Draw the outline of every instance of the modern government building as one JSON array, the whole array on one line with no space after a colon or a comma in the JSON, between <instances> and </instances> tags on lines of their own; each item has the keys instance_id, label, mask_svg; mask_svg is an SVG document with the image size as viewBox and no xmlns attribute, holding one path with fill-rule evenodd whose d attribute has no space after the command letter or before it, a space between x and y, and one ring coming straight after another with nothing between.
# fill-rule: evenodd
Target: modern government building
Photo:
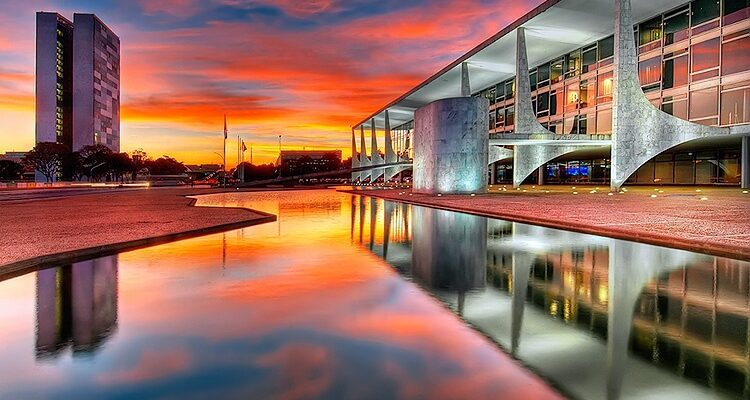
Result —
<instances>
[{"instance_id":1,"label":"modern government building","mask_svg":"<svg viewBox=\"0 0 750 400\"><path fill-rule=\"evenodd\" d=\"M72 150L76 151L87 145L102 144L119 153L120 147L120 39L94 14L75 14L72 22L56 12L37 12L36 17L36 142L55 142L65 144Z\"/></svg>"},{"instance_id":2,"label":"modern government building","mask_svg":"<svg viewBox=\"0 0 750 400\"><path fill-rule=\"evenodd\" d=\"M363 181L390 180L405 169L413 169L414 191L429 193L466 193L484 189L488 183L531 184L567 183L609 185L615 191L625 184L737 185L747 189L750 180L750 0L548 0L398 98L352 127L353 179ZM378 153L377 135L385 135L385 157ZM371 135L368 153L365 135Z\"/></svg>"}]
</instances>

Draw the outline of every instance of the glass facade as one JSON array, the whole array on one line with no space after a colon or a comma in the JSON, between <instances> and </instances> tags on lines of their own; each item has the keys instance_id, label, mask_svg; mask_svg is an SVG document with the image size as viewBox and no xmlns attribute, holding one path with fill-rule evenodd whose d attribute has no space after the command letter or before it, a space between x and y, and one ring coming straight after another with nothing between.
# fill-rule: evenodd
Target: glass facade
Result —
<instances>
[{"instance_id":1,"label":"glass facade","mask_svg":"<svg viewBox=\"0 0 750 400\"><path fill-rule=\"evenodd\" d=\"M413 154L412 139L414 131L414 121L410 121L391 130L393 148L400 160L401 159L413 159Z\"/></svg>"}]
</instances>

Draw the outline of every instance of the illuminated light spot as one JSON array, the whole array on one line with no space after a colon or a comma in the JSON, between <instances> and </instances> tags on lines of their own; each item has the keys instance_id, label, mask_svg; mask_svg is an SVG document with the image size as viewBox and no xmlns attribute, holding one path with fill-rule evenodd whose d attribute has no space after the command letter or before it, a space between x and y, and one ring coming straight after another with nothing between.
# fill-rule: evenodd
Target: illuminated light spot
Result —
<instances>
[{"instance_id":1,"label":"illuminated light spot","mask_svg":"<svg viewBox=\"0 0 750 400\"><path fill-rule=\"evenodd\" d=\"M623 194L626 192L621 190L621 191L618 193Z\"/></svg>"},{"instance_id":2,"label":"illuminated light spot","mask_svg":"<svg viewBox=\"0 0 750 400\"><path fill-rule=\"evenodd\" d=\"M696 189L696 192L701 192L701 189Z\"/></svg>"},{"instance_id":3,"label":"illuminated light spot","mask_svg":"<svg viewBox=\"0 0 750 400\"><path fill-rule=\"evenodd\" d=\"M437 195L438 197L442 197L442 194L438 193Z\"/></svg>"},{"instance_id":4,"label":"illuminated light spot","mask_svg":"<svg viewBox=\"0 0 750 400\"><path fill-rule=\"evenodd\" d=\"M476 195L473 193L470 194L471 197L475 197Z\"/></svg>"},{"instance_id":5,"label":"illuminated light spot","mask_svg":"<svg viewBox=\"0 0 750 400\"><path fill-rule=\"evenodd\" d=\"M545 190L545 193L550 193L550 191L549 190Z\"/></svg>"},{"instance_id":6,"label":"illuminated light spot","mask_svg":"<svg viewBox=\"0 0 750 400\"><path fill-rule=\"evenodd\" d=\"M706 197L701 197L700 200L702 201L706 201L709 199Z\"/></svg>"},{"instance_id":7,"label":"illuminated light spot","mask_svg":"<svg viewBox=\"0 0 750 400\"><path fill-rule=\"evenodd\" d=\"M610 193L609 191L608 196L612 196L615 194L611 192Z\"/></svg>"},{"instance_id":8,"label":"illuminated light spot","mask_svg":"<svg viewBox=\"0 0 750 400\"><path fill-rule=\"evenodd\" d=\"M517 191L522 190L520 188L516 188Z\"/></svg>"},{"instance_id":9,"label":"illuminated light spot","mask_svg":"<svg viewBox=\"0 0 750 400\"><path fill-rule=\"evenodd\" d=\"M549 313L553 316L557 316L558 312L558 301L555 301L553 300L550 305Z\"/></svg>"},{"instance_id":10,"label":"illuminated light spot","mask_svg":"<svg viewBox=\"0 0 750 400\"><path fill-rule=\"evenodd\" d=\"M592 194L597 193L596 190L592 190L588 193Z\"/></svg>"},{"instance_id":11,"label":"illuminated light spot","mask_svg":"<svg viewBox=\"0 0 750 400\"><path fill-rule=\"evenodd\" d=\"M741 192L744 194L748 194L748 190L745 190Z\"/></svg>"},{"instance_id":12,"label":"illuminated light spot","mask_svg":"<svg viewBox=\"0 0 750 400\"><path fill-rule=\"evenodd\" d=\"M649 197L654 198L658 197L657 196L656 194L653 194Z\"/></svg>"},{"instance_id":13,"label":"illuminated light spot","mask_svg":"<svg viewBox=\"0 0 750 400\"><path fill-rule=\"evenodd\" d=\"M596 187L595 190L600 190L600 188L598 187Z\"/></svg>"},{"instance_id":14,"label":"illuminated light spot","mask_svg":"<svg viewBox=\"0 0 750 400\"><path fill-rule=\"evenodd\" d=\"M658 193L664 193L664 191L663 190L659 190Z\"/></svg>"},{"instance_id":15,"label":"illuminated light spot","mask_svg":"<svg viewBox=\"0 0 750 400\"><path fill-rule=\"evenodd\" d=\"M524 190L521 191L524 192L524 193L528 191L524 189Z\"/></svg>"},{"instance_id":16,"label":"illuminated light spot","mask_svg":"<svg viewBox=\"0 0 750 400\"><path fill-rule=\"evenodd\" d=\"M575 188L577 187L572 187L573 190L577 189Z\"/></svg>"},{"instance_id":17,"label":"illuminated light spot","mask_svg":"<svg viewBox=\"0 0 750 400\"><path fill-rule=\"evenodd\" d=\"M657 189L654 189L654 191L659 191L658 187Z\"/></svg>"},{"instance_id":18,"label":"illuminated light spot","mask_svg":"<svg viewBox=\"0 0 750 400\"><path fill-rule=\"evenodd\" d=\"M575 191L571 194L576 195L579 193L576 191Z\"/></svg>"},{"instance_id":19,"label":"illuminated light spot","mask_svg":"<svg viewBox=\"0 0 750 400\"><path fill-rule=\"evenodd\" d=\"M537 187L534 185L532 185L533 190L535 188Z\"/></svg>"}]
</instances>

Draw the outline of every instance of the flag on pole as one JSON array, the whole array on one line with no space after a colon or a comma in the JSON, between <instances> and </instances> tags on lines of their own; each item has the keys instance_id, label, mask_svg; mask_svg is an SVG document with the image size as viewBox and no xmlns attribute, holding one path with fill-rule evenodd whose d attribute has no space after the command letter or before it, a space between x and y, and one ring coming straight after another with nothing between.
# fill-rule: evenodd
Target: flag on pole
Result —
<instances>
[{"instance_id":1,"label":"flag on pole","mask_svg":"<svg viewBox=\"0 0 750 400\"><path fill-rule=\"evenodd\" d=\"M228 131L227 126L226 113L224 116L224 139L227 139L228 137Z\"/></svg>"},{"instance_id":2,"label":"flag on pole","mask_svg":"<svg viewBox=\"0 0 750 400\"><path fill-rule=\"evenodd\" d=\"M246 145L245 144L243 139L241 142L242 153L243 151L244 153L247 149Z\"/></svg>"}]
</instances>

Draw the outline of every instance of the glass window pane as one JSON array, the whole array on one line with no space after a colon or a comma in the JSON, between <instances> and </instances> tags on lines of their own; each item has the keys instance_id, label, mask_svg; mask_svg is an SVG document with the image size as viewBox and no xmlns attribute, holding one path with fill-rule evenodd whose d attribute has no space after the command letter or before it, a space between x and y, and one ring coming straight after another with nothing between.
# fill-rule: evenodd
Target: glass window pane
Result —
<instances>
[{"instance_id":1,"label":"glass window pane","mask_svg":"<svg viewBox=\"0 0 750 400\"><path fill-rule=\"evenodd\" d=\"M612 131L612 112L611 108L606 110L601 110L597 112L596 123L596 130L597 134L610 134Z\"/></svg>"},{"instance_id":2,"label":"glass window pane","mask_svg":"<svg viewBox=\"0 0 750 400\"><path fill-rule=\"evenodd\" d=\"M658 16L639 25L639 45L642 45L661 39L662 30L661 23L661 16Z\"/></svg>"},{"instance_id":3,"label":"glass window pane","mask_svg":"<svg viewBox=\"0 0 750 400\"><path fill-rule=\"evenodd\" d=\"M711 88L695 91L690 93L690 119L696 119L709 117L717 115L718 107L718 87Z\"/></svg>"},{"instance_id":4,"label":"glass window pane","mask_svg":"<svg viewBox=\"0 0 750 400\"><path fill-rule=\"evenodd\" d=\"M639 76L642 87L643 86L659 82L661 79L661 57L657 56L639 63Z\"/></svg>"},{"instance_id":5,"label":"glass window pane","mask_svg":"<svg viewBox=\"0 0 750 400\"><path fill-rule=\"evenodd\" d=\"M579 49L575 51L570 53L566 57L566 64L567 66L566 77L575 76L580 74L581 70L581 53Z\"/></svg>"},{"instance_id":6,"label":"glass window pane","mask_svg":"<svg viewBox=\"0 0 750 400\"><path fill-rule=\"evenodd\" d=\"M580 107L583 108L595 105L596 103L596 95L595 97L596 89L596 79L591 79L589 80L581 81L580 88Z\"/></svg>"},{"instance_id":7,"label":"glass window pane","mask_svg":"<svg viewBox=\"0 0 750 400\"><path fill-rule=\"evenodd\" d=\"M545 92L540 94L539 94L537 98L537 109L538 113L542 113L548 111L549 109L549 92Z\"/></svg>"},{"instance_id":8,"label":"glass window pane","mask_svg":"<svg viewBox=\"0 0 750 400\"><path fill-rule=\"evenodd\" d=\"M742 20L750 18L750 0L723 0L724 25L728 25Z\"/></svg>"},{"instance_id":9,"label":"glass window pane","mask_svg":"<svg viewBox=\"0 0 750 400\"><path fill-rule=\"evenodd\" d=\"M691 51L692 63L691 67L693 72L701 71L719 66L719 50L720 38L714 38L691 46Z\"/></svg>"},{"instance_id":10,"label":"glass window pane","mask_svg":"<svg viewBox=\"0 0 750 400\"><path fill-rule=\"evenodd\" d=\"M609 73L599 75L598 80L599 83L598 88L598 99L600 103L607 102L612 100L612 89L613 75L610 71Z\"/></svg>"},{"instance_id":11,"label":"glass window pane","mask_svg":"<svg viewBox=\"0 0 750 400\"><path fill-rule=\"evenodd\" d=\"M553 62L552 61L550 72L550 79L552 83L554 83L560 81L563 74L563 59L560 59Z\"/></svg>"},{"instance_id":12,"label":"glass window pane","mask_svg":"<svg viewBox=\"0 0 750 400\"><path fill-rule=\"evenodd\" d=\"M539 83L539 86L544 86L544 82L549 80L550 76L550 70L549 72L550 67L549 63L543 65L538 67L537 72L537 79Z\"/></svg>"},{"instance_id":13,"label":"glass window pane","mask_svg":"<svg viewBox=\"0 0 750 400\"><path fill-rule=\"evenodd\" d=\"M551 92L550 97L550 110L553 115L559 115L563 113L563 108L564 104L563 97L563 90L556 90Z\"/></svg>"},{"instance_id":14,"label":"glass window pane","mask_svg":"<svg viewBox=\"0 0 750 400\"><path fill-rule=\"evenodd\" d=\"M582 71L585 73L590 71L596 68L597 56L597 51L595 46L588 49L583 52L582 59L583 67Z\"/></svg>"},{"instance_id":15,"label":"glass window pane","mask_svg":"<svg viewBox=\"0 0 750 400\"><path fill-rule=\"evenodd\" d=\"M691 3L692 15L692 26L696 26L715 18L719 17L720 13L720 5L718 0L696 0Z\"/></svg>"},{"instance_id":16,"label":"glass window pane","mask_svg":"<svg viewBox=\"0 0 750 400\"><path fill-rule=\"evenodd\" d=\"M565 89L566 90L565 111L571 111L575 110L579 108L580 98L580 90L578 82L571 84L567 85Z\"/></svg>"},{"instance_id":17,"label":"glass window pane","mask_svg":"<svg viewBox=\"0 0 750 400\"><path fill-rule=\"evenodd\" d=\"M663 74L663 88L665 89L682 86L687 84L689 75L688 68L688 56L684 55L673 59L664 61Z\"/></svg>"},{"instance_id":18,"label":"glass window pane","mask_svg":"<svg viewBox=\"0 0 750 400\"><path fill-rule=\"evenodd\" d=\"M535 70L529 74L529 78L531 91L533 91L537 89L537 71Z\"/></svg>"},{"instance_id":19,"label":"glass window pane","mask_svg":"<svg viewBox=\"0 0 750 400\"><path fill-rule=\"evenodd\" d=\"M680 100L672 102L666 102L668 98L665 98L665 103L662 104L661 109L665 112L681 119L688 120L688 114L687 99Z\"/></svg>"},{"instance_id":20,"label":"glass window pane","mask_svg":"<svg viewBox=\"0 0 750 400\"><path fill-rule=\"evenodd\" d=\"M745 37L722 44L722 73L725 75L739 72L750 71L750 36Z\"/></svg>"},{"instance_id":21,"label":"glass window pane","mask_svg":"<svg viewBox=\"0 0 750 400\"><path fill-rule=\"evenodd\" d=\"M514 108L512 107L510 107L506 109L506 113L505 126L513 125L514 123Z\"/></svg>"},{"instance_id":22,"label":"glass window pane","mask_svg":"<svg viewBox=\"0 0 750 400\"><path fill-rule=\"evenodd\" d=\"M750 122L750 87L723 92L721 95L721 118L720 123L723 125L727 125Z\"/></svg>"},{"instance_id":23,"label":"glass window pane","mask_svg":"<svg viewBox=\"0 0 750 400\"><path fill-rule=\"evenodd\" d=\"M686 7L685 9L664 19L664 30L665 44L670 44L678 42L687 38L689 33L689 9Z\"/></svg>"},{"instance_id":24,"label":"glass window pane","mask_svg":"<svg viewBox=\"0 0 750 400\"><path fill-rule=\"evenodd\" d=\"M563 134L577 134L578 132L577 121L577 116L572 116L564 119L563 124Z\"/></svg>"},{"instance_id":25,"label":"glass window pane","mask_svg":"<svg viewBox=\"0 0 750 400\"><path fill-rule=\"evenodd\" d=\"M614 52L614 37L610 35L610 37L603 39L598 42L598 49L599 55L598 59L600 60L606 59L613 56Z\"/></svg>"}]
</instances>

